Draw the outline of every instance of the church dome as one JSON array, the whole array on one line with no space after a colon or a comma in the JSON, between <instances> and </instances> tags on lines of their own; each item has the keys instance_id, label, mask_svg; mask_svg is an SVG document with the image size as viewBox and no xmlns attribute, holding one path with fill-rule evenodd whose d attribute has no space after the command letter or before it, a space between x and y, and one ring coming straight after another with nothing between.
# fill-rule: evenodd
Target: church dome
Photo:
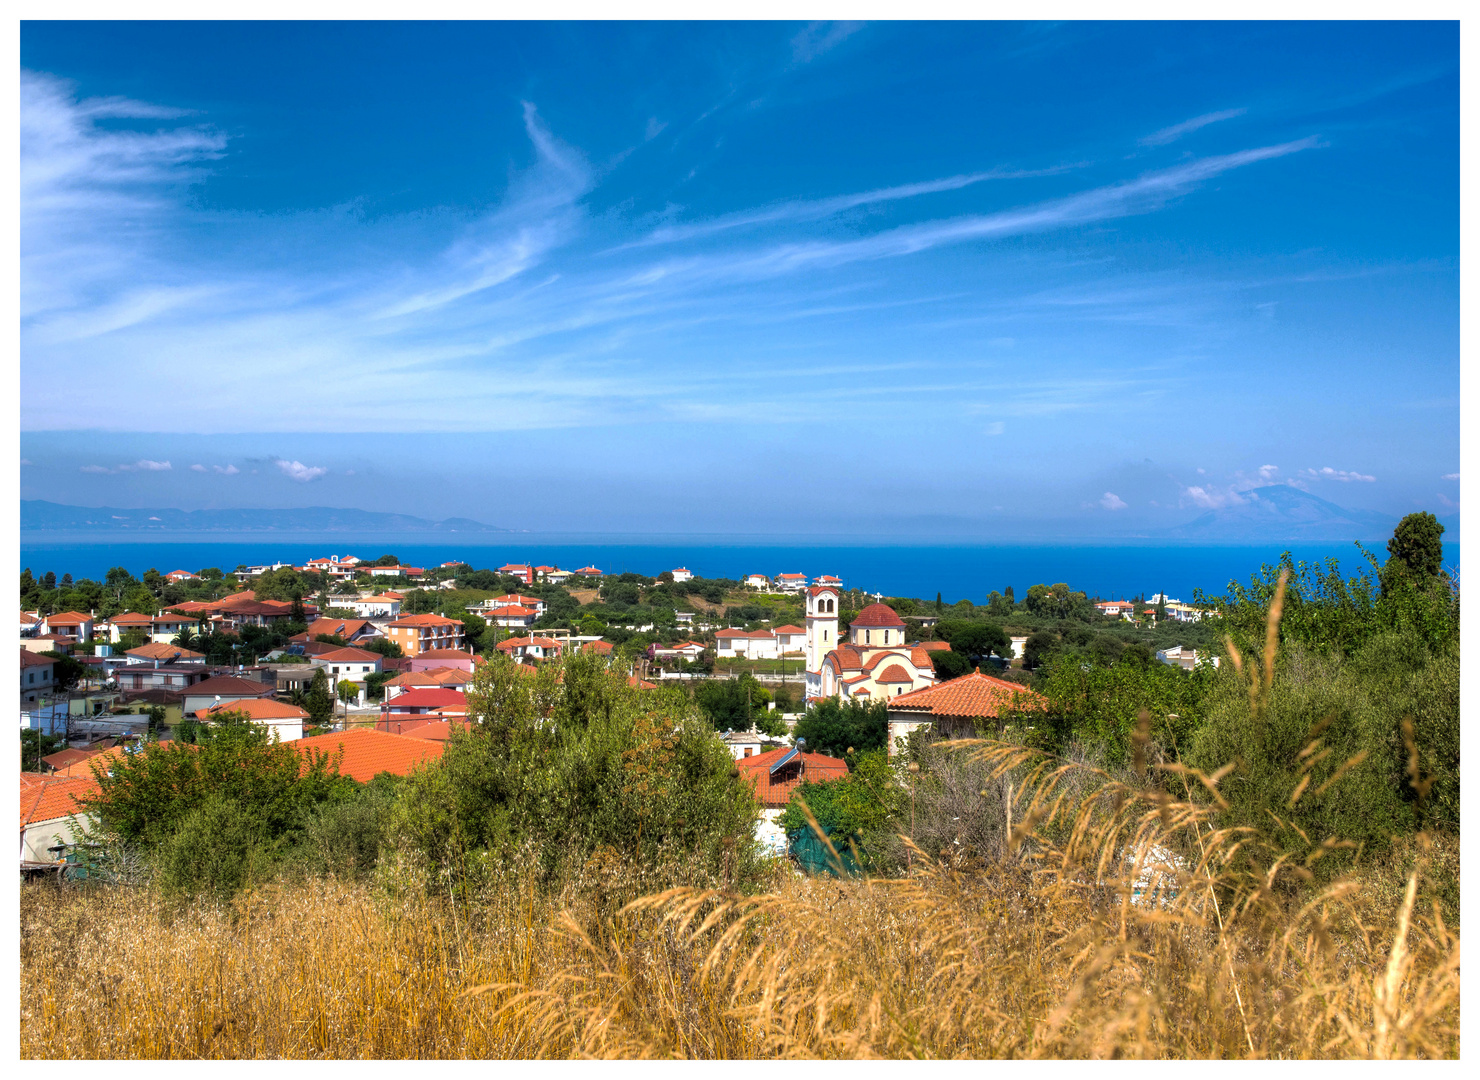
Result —
<instances>
[{"instance_id":1,"label":"church dome","mask_svg":"<svg viewBox=\"0 0 1480 1080\"><path fill-rule=\"evenodd\" d=\"M864 608L850 624L850 629L854 627L870 627L903 628L905 624L893 609L883 603L874 603Z\"/></svg>"}]
</instances>

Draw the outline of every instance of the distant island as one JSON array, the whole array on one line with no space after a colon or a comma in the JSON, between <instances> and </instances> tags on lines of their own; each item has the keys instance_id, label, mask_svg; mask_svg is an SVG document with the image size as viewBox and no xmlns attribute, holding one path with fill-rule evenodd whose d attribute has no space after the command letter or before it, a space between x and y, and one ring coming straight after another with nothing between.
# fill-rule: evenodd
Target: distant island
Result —
<instances>
[{"instance_id":1,"label":"distant island","mask_svg":"<svg viewBox=\"0 0 1480 1080\"><path fill-rule=\"evenodd\" d=\"M513 531L465 518L452 518L436 521L408 515L342 508L314 507L279 509L211 509L190 511L168 508L77 507L40 500L21 500L20 526L22 531L167 533L508 533Z\"/></svg>"},{"instance_id":2,"label":"distant island","mask_svg":"<svg viewBox=\"0 0 1480 1080\"><path fill-rule=\"evenodd\" d=\"M1182 526L1164 531L1161 535L1171 539L1200 540L1209 542L1370 541L1385 539L1397 523L1397 516L1372 511L1348 509L1289 485L1269 485L1242 492L1239 502L1210 511Z\"/></svg>"}]
</instances>

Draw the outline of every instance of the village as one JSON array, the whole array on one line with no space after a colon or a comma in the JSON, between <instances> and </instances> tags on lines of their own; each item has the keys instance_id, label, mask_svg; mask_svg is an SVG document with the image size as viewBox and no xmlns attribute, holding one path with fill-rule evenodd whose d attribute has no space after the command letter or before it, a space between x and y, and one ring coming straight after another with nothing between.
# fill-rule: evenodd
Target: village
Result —
<instances>
[{"instance_id":1,"label":"village","mask_svg":"<svg viewBox=\"0 0 1480 1080\"><path fill-rule=\"evenodd\" d=\"M294 567L281 563L239 566L234 572L175 570L121 586L101 610L21 611L21 722L38 749L22 785L35 799L23 800L24 864L52 866L75 839L69 817L107 759L226 718L258 725L305 754L330 748L343 756L342 772L366 783L380 770L402 776L437 755L469 719L468 691L481 666L500 656L528 676L572 653L590 654L616 666L637 690L744 679L748 716L715 731L755 789L763 808L759 834L777 852L787 846L775 823L797 784L847 774L845 760L810 750L792 733L808 707L824 700L881 705L887 712L886 749L892 752L921 727L938 735L969 734L1004 711L1040 704L1026 677L1034 635L1017 632L992 649L957 640L972 655L960 659L935 630L959 610L850 589L836 576L788 572L709 581L681 566L651 578L519 563L479 571L460 561L429 568L331 554ZM1035 586L1024 606L1052 606L1096 621L1172 625L1197 622L1203 612L1173 599L1089 601L1063 586ZM1176 643L1156 651L1157 661L1186 669L1218 659ZM986 611L1010 606L1010 589L989 599ZM673 590L677 602L653 608L654 594ZM615 623L626 606L628 626L603 625L595 610ZM211 599L174 599L191 591Z\"/></svg>"}]
</instances>

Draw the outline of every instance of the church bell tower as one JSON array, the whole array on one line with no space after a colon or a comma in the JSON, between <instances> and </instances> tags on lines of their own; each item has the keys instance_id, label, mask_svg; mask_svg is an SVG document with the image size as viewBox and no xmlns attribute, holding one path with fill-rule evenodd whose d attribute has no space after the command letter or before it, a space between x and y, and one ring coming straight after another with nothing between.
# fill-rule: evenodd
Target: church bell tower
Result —
<instances>
[{"instance_id":1,"label":"church bell tower","mask_svg":"<svg viewBox=\"0 0 1480 1080\"><path fill-rule=\"evenodd\" d=\"M807 590L806 613L806 671L805 678L806 696L810 700L822 697L822 663L827 654L838 645L838 591L830 587L814 587Z\"/></svg>"}]
</instances>

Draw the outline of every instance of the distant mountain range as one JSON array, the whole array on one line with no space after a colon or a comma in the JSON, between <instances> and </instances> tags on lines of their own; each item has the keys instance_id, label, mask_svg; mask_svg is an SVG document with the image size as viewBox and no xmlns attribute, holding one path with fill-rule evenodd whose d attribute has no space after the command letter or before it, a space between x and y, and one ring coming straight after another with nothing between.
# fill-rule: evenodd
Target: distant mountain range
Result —
<instances>
[{"instance_id":1,"label":"distant mountain range","mask_svg":"<svg viewBox=\"0 0 1480 1080\"><path fill-rule=\"evenodd\" d=\"M1168 538L1212 541L1375 541L1389 538L1398 521L1398 517L1371 511L1346 509L1302 490L1284 485L1272 485L1241 492L1243 502L1212 510L1184 525L1161 533ZM1451 533L1446 539L1456 539L1458 521L1443 521Z\"/></svg>"},{"instance_id":2,"label":"distant mountain range","mask_svg":"<svg viewBox=\"0 0 1480 1080\"><path fill-rule=\"evenodd\" d=\"M167 508L145 508L77 507L40 500L21 500L20 526L22 531L190 533L503 533L512 531L460 517L437 521L406 515L340 508L314 507L286 509L224 509L185 511Z\"/></svg>"}]
</instances>

